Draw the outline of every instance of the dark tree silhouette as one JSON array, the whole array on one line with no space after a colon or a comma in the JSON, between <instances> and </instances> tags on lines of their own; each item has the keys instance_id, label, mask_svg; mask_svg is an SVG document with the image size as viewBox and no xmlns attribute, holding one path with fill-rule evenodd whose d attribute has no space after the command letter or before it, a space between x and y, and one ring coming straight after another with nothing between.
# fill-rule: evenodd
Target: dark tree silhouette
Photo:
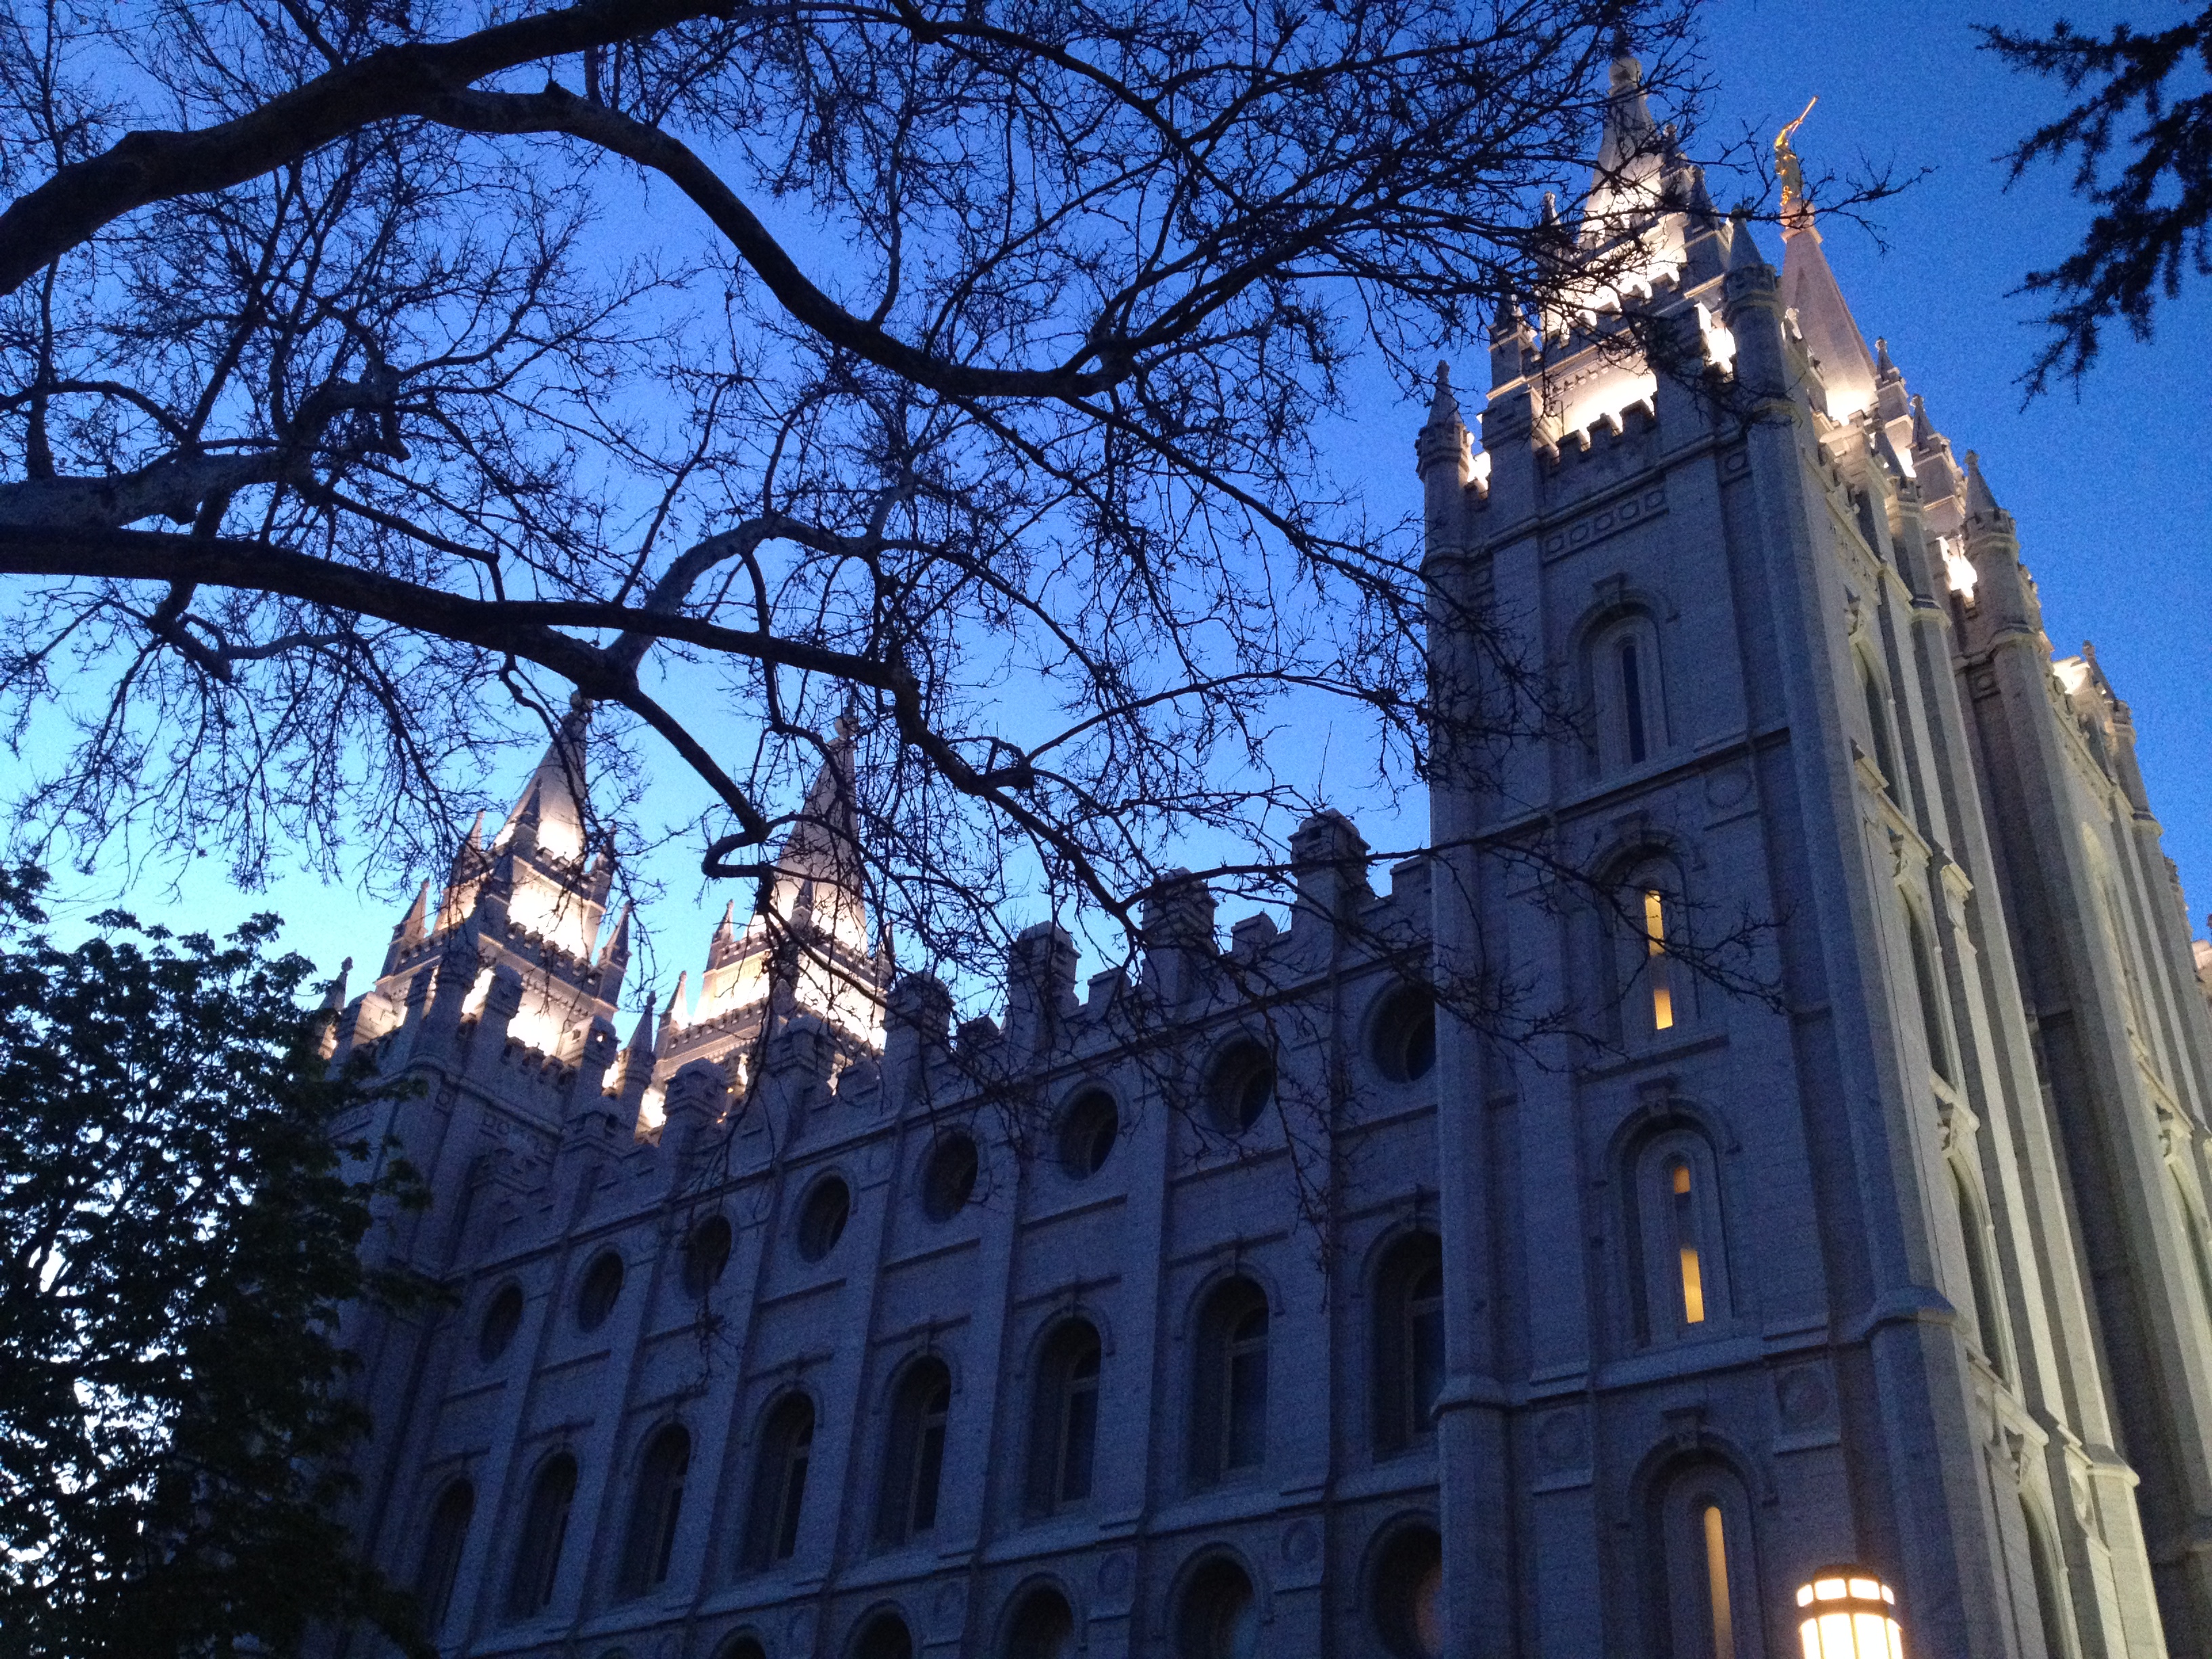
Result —
<instances>
[{"instance_id":1,"label":"dark tree silhouette","mask_svg":"<svg viewBox=\"0 0 2212 1659\"><path fill-rule=\"evenodd\" d=\"M2187 277L2212 274L2212 6L2165 27L2143 33L2124 22L2102 36L2082 33L2060 20L2044 35L1982 25L1984 46L2019 70L2057 80L2075 103L2007 153L2014 181L2037 165L2073 163L2073 189L2096 210L2078 247L2055 265L2028 273L2019 291L2050 300L2047 341L2021 380L2031 399L2061 380L2076 384L2096 361L2107 325L2122 322L2137 340L2150 340L2158 302L2179 297Z\"/></svg>"},{"instance_id":2,"label":"dark tree silhouette","mask_svg":"<svg viewBox=\"0 0 2212 1659\"><path fill-rule=\"evenodd\" d=\"M43 876L0 871L0 1624L12 1655L83 1656L289 1651L314 1619L369 1618L404 1639L411 1611L355 1553L335 1511L346 1490L343 1458L366 1420L342 1395L350 1362L337 1328L342 1306L359 1297L411 1302L411 1284L363 1266L360 1248L380 1197L406 1198L414 1184L402 1164L370 1174L367 1144L340 1145L334 1133L374 1103L353 1080L326 1075L319 1024L295 1001L310 968L301 957L263 955L275 919L258 917L222 945L102 915L100 935L68 951L48 942L33 901Z\"/></svg>"},{"instance_id":3,"label":"dark tree silhouette","mask_svg":"<svg viewBox=\"0 0 2212 1659\"><path fill-rule=\"evenodd\" d=\"M17 7L0 30L0 574L10 574L0 688L21 754L47 762L15 803L31 843L221 850L249 878L279 848L326 860L372 825L382 869L442 867L504 744L544 742L571 695L589 701L596 804L632 852L662 829L694 837L710 874L757 873L842 717L856 729L858 806L906 961L1002 954L1001 899L1036 887L1120 921L1194 832L1249 847L1241 880L1273 880L1290 829L1318 802L1275 766L1268 741L1290 699L1352 709L1372 738L1333 772L1418 777L1444 715L1495 737L1532 723L1541 687L1499 646L1495 697L1431 706L1416 524L1365 514L1325 452L1355 369L1425 381L1439 348L1480 337L1506 295L1604 280L1603 245L1565 260L1540 191L1583 201L1621 31L1632 28L1655 101L1694 106L1684 0L1325 0L1286 8L1246 0L864 0L457 7L149 3L125 9ZM705 781L711 804L689 825L652 824L634 793L656 747Z\"/></svg>"}]
</instances>

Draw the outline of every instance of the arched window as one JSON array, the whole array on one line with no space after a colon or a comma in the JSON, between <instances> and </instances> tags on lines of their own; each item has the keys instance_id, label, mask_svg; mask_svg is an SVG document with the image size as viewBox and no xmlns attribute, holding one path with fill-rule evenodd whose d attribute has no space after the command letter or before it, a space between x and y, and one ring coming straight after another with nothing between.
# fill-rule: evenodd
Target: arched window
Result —
<instances>
[{"instance_id":1,"label":"arched window","mask_svg":"<svg viewBox=\"0 0 2212 1659\"><path fill-rule=\"evenodd\" d=\"M497 1359L507 1350L519 1329L525 1307L524 1296L519 1285L510 1283L501 1288L488 1306L478 1332L477 1349L480 1359L487 1364Z\"/></svg>"},{"instance_id":2,"label":"arched window","mask_svg":"<svg viewBox=\"0 0 2212 1659\"><path fill-rule=\"evenodd\" d=\"M2202 1306L2209 1321L2212 1319L2212 1255L2209 1255L2197 1207L2191 1200L2179 1171L2168 1166L2172 1179L2180 1222L2190 1249Z\"/></svg>"},{"instance_id":3,"label":"arched window","mask_svg":"<svg viewBox=\"0 0 2212 1659\"><path fill-rule=\"evenodd\" d=\"M1182 1595L1176 1617L1176 1650L1177 1659L1256 1659L1260 1652L1261 1623L1256 1595L1249 1576L1237 1563L1225 1558L1214 1558L1194 1572Z\"/></svg>"},{"instance_id":4,"label":"arched window","mask_svg":"<svg viewBox=\"0 0 2212 1659\"><path fill-rule=\"evenodd\" d=\"M623 1285L624 1270L622 1257L611 1250L601 1253L586 1269L579 1293L575 1317L580 1329L590 1333L603 1325L617 1303Z\"/></svg>"},{"instance_id":5,"label":"arched window","mask_svg":"<svg viewBox=\"0 0 2212 1659\"><path fill-rule=\"evenodd\" d=\"M1669 1340L1712 1333L1730 1313L1717 1170L1708 1142L1696 1128L1678 1123L1645 1139L1637 1149L1630 1172L1635 1208L1629 1235L1638 1254L1635 1277L1641 1285L1638 1335L1644 1340Z\"/></svg>"},{"instance_id":6,"label":"arched window","mask_svg":"<svg viewBox=\"0 0 2212 1659\"><path fill-rule=\"evenodd\" d=\"M627 1598L642 1595L666 1582L686 1479L690 1446L689 1433L680 1426L672 1425L661 1430L648 1443L637 1480L617 1577L617 1595Z\"/></svg>"},{"instance_id":7,"label":"arched window","mask_svg":"<svg viewBox=\"0 0 2212 1659\"><path fill-rule=\"evenodd\" d=\"M1861 657L1856 663L1873 746L1873 759L1884 781L1886 789L1892 800L1901 805L1901 782L1896 763L1888 711L1889 697L1872 665Z\"/></svg>"},{"instance_id":8,"label":"arched window","mask_svg":"<svg viewBox=\"0 0 2212 1659\"><path fill-rule=\"evenodd\" d=\"M815 1423L814 1405L805 1395L793 1393L781 1399L767 1415L760 1439L743 1558L745 1566L757 1570L790 1558L795 1550L805 1491Z\"/></svg>"},{"instance_id":9,"label":"arched window","mask_svg":"<svg viewBox=\"0 0 2212 1659\"><path fill-rule=\"evenodd\" d=\"M1031 1512L1047 1513L1087 1499L1091 1492L1102 1349L1098 1331L1085 1321L1071 1319L1054 1330L1041 1349L1033 1402L1028 1490Z\"/></svg>"},{"instance_id":10,"label":"arched window","mask_svg":"<svg viewBox=\"0 0 2212 1659\"><path fill-rule=\"evenodd\" d=\"M413 1590L425 1633L434 1636L441 1629L448 1611L474 1507L475 1497L472 1486L466 1480L456 1480L445 1487L432 1510Z\"/></svg>"},{"instance_id":11,"label":"arched window","mask_svg":"<svg viewBox=\"0 0 2212 1659\"><path fill-rule=\"evenodd\" d=\"M2069 1602L2065 1595L2059 1558L2050 1534L2024 1492L2020 1494L2021 1510L2028 1547L2033 1588L2047 1659L2074 1659L2074 1649L2068 1634Z\"/></svg>"},{"instance_id":12,"label":"arched window","mask_svg":"<svg viewBox=\"0 0 2212 1659\"><path fill-rule=\"evenodd\" d=\"M715 1659L766 1659L765 1650L758 1638L749 1632L742 1632L730 1638L716 1653Z\"/></svg>"},{"instance_id":13,"label":"arched window","mask_svg":"<svg viewBox=\"0 0 2212 1659\"><path fill-rule=\"evenodd\" d=\"M1676 1659L1759 1659L1761 1649L1759 1601L1750 1530L1750 1510L1740 1480L1723 1465L1711 1463L1694 1467L1668 1483L1658 1510L1672 1650Z\"/></svg>"},{"instance_id":14,"label":"arched window","mask_svg":"<svg viewBox=\"0 0 2212 1659\"><path fill-rule=\"evenodd\" d=\"M1433 1433L1435 1407L1444 1381L1443 1261L1440 1239L1425 1231L1401 1240L1390 1249L1376 1275L1372 1322L1374 1434L1376 1455L1389 1455L1427 1441Z\"/></svg>"},{"instance_id":15,"label":"arched window","mask_svg":"<svg viewBox=\"0 0 2212 1659\"><path fill-rule=\"evenodd\" d=\"M1194 1480L1207 1485L1235 1472L1259 1468L1266 1458L1269 1312L1264 1293L1253 1280L1239 1277L1222 1284L1208 1297L1198 1319L1192 1401L1191 1466Z\"/></svg>"},{"instance_id":16,"label":"arched window","mask_svg":"<svg viewBox=\"0 0 2212 1659\"><path fill-rule=\"evenodd\" d=\"M1004 1659L1072 1659L1076 1650L1074 1613L1066 1596L1054 1588L1042 1585L1024 1596L1009 1626Z\"/></svg>"},{"instance_id":17,"label":"arched window","mask_svg":"<svg viewBox=\"0 0 2212 1659\"><path fill-rule=\"evenodd\" d=\"M1964 1246L1975 1330L1983 1353L1993 1368L2002 1375L2007 1373L2004 1316L1988 1253L1987 1230L1981 1208L1962 1173L1954 1166L1949 1174Z\"/></svg>"},{"instance_id":18,"label":"arched window","mask_svg":"<svg viewBox=\"0 0 2212 1659\"><path fill-rule=\"evenodd\" d=\"M1442 1550L1440 1534L1431 1526L1413 1525L1401 1528L1391 1534L1376 1558L1370 1593L1370 1608L1377 1632L1386 1650L1396 1659L1441 1659L1443 1650L1442 1610Z\"/></svg>"},{"instance_id":19,"label":"arched window","mask_svg":"<svg viewBox=\"0 0 2212 1659\"><path fill-rule=\"evenodd\" d=\"M1692 985L1676 960L1686 939L1681 884L1670 862L1654 859L1634 869L1615 890L1608 923L1623 1039L1632 1044L1667 1036L1687 1023L1692 1006Z\"/></svg>"},{"instance_id":20,"label":"arched window","mask_svg":"<svg viewBox=\"0 0 2212 1659\"><path fill-rule=\"evenodd\" d=\"M1665 749L1668 744L1657 635L1650 617L1638 614L1619 618L1592 638L1588 670L1593 700L1600 765L1607 771L1640 765Z\"/></svg>"},{"instance_id":21,"label":"arched window","mask_svg":"<svg viewBox=\"0 0 2212 1659\"><path fill-rule=\"evenodd\" d=\"M686 1293L696 1299L703 1299L720 1279L729 1261L732 1243L732 1231L727 1218L718 1215L708 1218L690 1231L684 1244L681 1279Z\"/></svg>"},{"instance_id":22,"label":"arched window","mask_svg":"<svg viewBox=\"0 0 2212 1659\"><path fill-rule=\"evenodd\" d=\"M1927 936L1911 905L1905 906L1908 941L1916 990L1931 1068L1947 1084L1955 1082L1945 1025L1942 1018L1940 988Z\"/></svg>"},{"instance_id":23,"label":"arched window","mask_svg":"<svg viewBox=\"0 0 2212 1659\"><path fill-rule=\"evenodd\" d=\"M875 1615L866 1623L852 1649L853 1659L911 1659L914 1650L911 1634L904 1620L897 1613L887 1611Z\"/></svg>"},{"instance_id":24,"label":"arched window","mask_svg":"<svg viewBox=\"0 0 2212 1659\"><path fill-rule=\"evenodd\" d=\"M562 1451L547 1459L539 1468L526 1504L506 1608L512 1618L528 1618L550 1604L558 1583L562 1553L577 1482L577 1467L573 1456Z\"/></svg>"},{"instance_id":25,"label":"arched window","mask_svg":"<svg viewBox=\"0 0 2212 1659\"><path fill-rule=\"evenodd\" d=\"M884 1447L876 1534L880 1545L896 1546L931 1531L935 1524L951 1392L950 1372L942 1361L927 1357L910 1365L899 1379L893 1394Z\"/></svg>"}]
</instances>

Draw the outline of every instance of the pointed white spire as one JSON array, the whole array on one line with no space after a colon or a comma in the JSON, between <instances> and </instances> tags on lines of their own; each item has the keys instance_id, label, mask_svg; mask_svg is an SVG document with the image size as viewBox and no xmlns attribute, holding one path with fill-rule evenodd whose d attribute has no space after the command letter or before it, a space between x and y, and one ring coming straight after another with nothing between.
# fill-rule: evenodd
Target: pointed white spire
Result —
<instances>
[{"instance_id":1,"label":"pointed white spire","mask_svg":"<svg viewBox=\"0 0 2212 1659\"><path fill-rule=\"evenodd\" d=\"M629 940L632 906L627 900L623 905L618 915L616 926L608 942L599 953L599 963L603 965L614 961L626 962L629 953Z\"/></svg>"},{"instance_id":2,"label":"pointed white spire","mask_svg":"<svg viewBox=\"0 0 2212 1659\"><path fill-rule=\"evenodd\" d=\"M520 798L495 840L495 847L506 846L526 823L538 848L563 860L580 858L585 849L583 804L586 787L584 733L588 705L577 699L521 792Z\"/></svg>"},{"instance_id":3,"label":"pointed white spire","mask_svg":"<svg viewBox=\"0 0 2212 1659\"><path fill-rule=\"evenodd\" d=\"M1440 360L1436 368L1433 394L1427 422L1430 428L1444 428L1464 425L1462 411L1450 382L1449 363Z\"/></svg>"},{"instance_id":4,"label":"pointed white spire","mask_svg":"<svg viewBox=\"0 0 2212 1659\"><path fill-rule=\"evenodd\" d=\"M394 938L404 944L411 944L424 938L430 883L427 878L422 882L413 902L394 931Z\"/></svg>"},{"instance_id":5,"label":"pointed white spire","mask_svg":"<svg viewBox=\"0 0 2212 1659\"><path fill-rule=\"evenodd\" d=\"M1995 519L2003 511L1995 501L1993 495L1980 470L1977 451L1966 451L1966 509L1970 517Z\"/></svg>"}]
</instances>

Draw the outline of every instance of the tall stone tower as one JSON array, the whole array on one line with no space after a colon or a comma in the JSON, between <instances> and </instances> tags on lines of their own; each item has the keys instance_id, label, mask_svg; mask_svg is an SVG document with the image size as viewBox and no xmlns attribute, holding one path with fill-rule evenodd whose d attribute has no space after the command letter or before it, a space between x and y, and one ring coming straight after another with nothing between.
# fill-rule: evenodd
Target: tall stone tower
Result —
<instances>
[{"instance_id":1,"label":"tall stone tower","mask_svg":"<svg viewBox=\"0 0 2212 1659\"><path fill-rule=\"evenodd\" d=\"M1439 726L1431 849L1376 882L1357 828L1324 812L1293 838L1292 902L1218 932L1211 895L1182 879L1146 896L1140 969L1077 981L1073 943L1048 922L1022 934L1007 967L1004 1018L949 1028L950 996L871 944L847 738L836 738L747 924L725 914L701 982L616 1048L626 921L602 943L607 854L588 848L580 741L565 732L497 834L471 836L434 911L426 890L338 1037L423 1085L389 1121L435 1194L395 1246L453 1289L447 1312L358 1328L378 1432L363 1454L361 1538L417 1595L447 1652L665 1659L1334 1657L1778 1659L1798 1650L1799 1587L1850 1561L1892 1587L1908 1654L1996 1659L2212 1659L2212 1259L2205 1241L2212 1023L2120 704L2089 653L2055 662L2010 519L1853 322L1791 181L1778 274L1656 127L1623 57L1587 212L1561 233L1565 285L1542 315L1499 314L1478 443L1446 379L1418 436L1438 705L1497 696L1470 624L1513 628L1575 708L1566 726L1473 754ZM1465 988L1512 987L1537 1037L1504 1042L1462 1018Z\"/></svg>"}]
</instances>

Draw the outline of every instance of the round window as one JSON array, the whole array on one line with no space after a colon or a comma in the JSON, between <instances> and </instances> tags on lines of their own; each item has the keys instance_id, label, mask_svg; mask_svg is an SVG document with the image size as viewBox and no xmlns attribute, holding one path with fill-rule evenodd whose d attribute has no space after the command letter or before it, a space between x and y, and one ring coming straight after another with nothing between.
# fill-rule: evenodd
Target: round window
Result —
<instances>
[{"instance_id":1,"label":"round window","mask_svg":"<svg viewBox=\"0 0 2212 1659\"><path fill-rule=\"evenodd\" d=\"M703 1221L692 1229L684 1243L682 1277L685 1291L696 1300L704 1298L721 1277L726 1267L732 1249L732 1232L728 1220L716 1215Z\"/></svg>"},{"instance_id":2,"label":"round window","mask_svg":"<svg viewBox=\"0 0 2212 1659\"><path fill-rule=\"evenodd\" d=\"M622 1258L613 1251L604 1252L592 1262L584 1277L577 1305L577 1325L585 1331L593 1331L604 1323L619 1297L623 1283L624 1271Z\"/></svg>"},{"instance_id":3,"label":"round window","mask_svg":"<svg viewBox=\"0 0 2212 1659\"><path fill-rule=\"evenodd\" d=\"M1253 1127L1275 1097L1276 1073L1273 1059L1258 1042L1247 1037L1232 1043L1215 1061L1207 1088L1207 1100L1217 1127L1225 1133L1238 1133Z\"/></svg>"},{"instance_id":4,"label":"round window","mask_svg":"<svg viewBox=\"0 0 2212 1659\"><path fill-rule=\"evenodd\" d=\"M1063 1113L1059 1144L1060 1160L1067 1175L1079 1180L1096 1173L1108 1161L1119 1134L1118 1110L1113 1097L1102 1089L1092 1089L1079 1096Z\"/></svg>"},{"instance_id":5,"label":"round window","mask_svg":"<svg viewBox=\"0 0 2212 1659\"><path fill-rule=\"evenodd\" d=\"M1176 1624L1176 1650L1179 1659L1255 1659L1260 1651L1260 1620L1256 1600L1249 1577L1232 1561L1217 1559L1200 1569L1185 1590Z\"/></svg>"},{"instance_id":6,"label":"round window","mask_svg":"<svg viewBox=\"0 0 2212 1659\"><path fill-rule=\"evenodd\" d=\"M811 1263L825 1258L842 1237L850 1214L850 1192L843 1180L830 1176L816 1183L803 1203L798 1225L798 1248L802 1257Z\"/></svg>"},{"instance_id":7,"label":"round window","mask_svg":"<svg viewBox=\"0 0 2212 1659\"><path fill-rule=\"evenodd\" d=\"M940 1136L933 1145L924 1167L922 1196L925 1212L933 1222L947 1221L966 1206L974 1194L979 1170L979 1152L975 1140L963 1133Z\"/></svg>"},{"instance_id":8,"label":"round window","mask_svg":"<svg viewBox=\"0 0 2212 1659\"><path fill-rule=\"evenodd\" d=\"M1433 1069L1436 1055L1436 1014L1433 999L1428 990L1414 986L1401 986L1386 996L1376 1013L1372 1028L1370 1047L1376 1066L1389 1082L1406 1083L1419 1080Z\"/></svg>"},{"instance_id":9,"label":"round window","mask_svg":"<svg viewBox=\"0 0 2212 1659\"><path fill-rule=\"evenodd\" d=\"M1443 1651L1442 1625L1442 1553L1439 1533L1425 1526L1407 1526L1388 1540L1376 1562L1372 1595L1373 1611L1377 1631L1386 1650L1398 1659L1439 1659Z\"/></svg>"},{"instance_id":10,"label":"round window","mask_svg":"<svg viewBox=\"0 0 2212 1659\"><path fill-rule=\"evenodd\" d=\"M510 1283L500 1290L487 1308L479 1329L477 1346L480 1358L487 1364L496 1359L507 1350L518 1331L524 1310L524 1296L519 1285Z\"/></svg>"}]
</instances>

